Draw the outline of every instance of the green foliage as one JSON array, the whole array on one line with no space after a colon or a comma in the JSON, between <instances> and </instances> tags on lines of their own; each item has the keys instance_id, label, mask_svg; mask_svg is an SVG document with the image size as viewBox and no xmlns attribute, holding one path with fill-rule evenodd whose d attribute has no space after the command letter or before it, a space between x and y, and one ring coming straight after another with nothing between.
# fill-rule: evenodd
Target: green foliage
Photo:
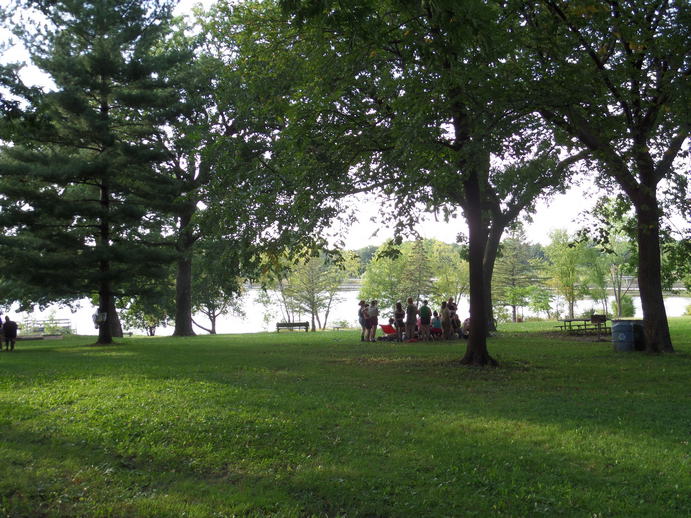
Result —
<instances>
[{"instance_id":1,"label":"green foliage","mask_svg":"<svg viewBox=\"0 0 691 518\"><path fill-rule=\"evenodd\" d=\"M613 314L619 317L635 317L635 309L633 299L630 295L623 295L619 303L615 300L612 301L611 306Z\"/></svg>"},{"instance_id":2,"label":"green foliage","mask_svg":"<svg viewBox=\"0 0 691 518\"><path fill-rule=\"evenodd\" d=\"M392 310L396 303L407 298L405 293L402 288L404 265L405 260L403 252L395 258L377 255L374 258L368 265L362 278L362 283L360 291L358 295L360 299L369 300L378 300L380 308L384 310ZM404 249L408 249L407 245Z\"/></svg>"},{"instance_id":3,"label":"green foliage","mask_svg":"<svg viewBox=\"0 0 691 518\"><path fill-rule=\"evenodd\" d=\"M585 249L582 243L572 241L567 233L561 229L551 233L551 242L546 248L546 252L549 263L546 270L550 276L548 283L566 300L568 307L568 314L570 318L574 318L574 309L576 301L582 298L587 292L587 280L588 271L584 266Z\"/></svg>"},{"instance_id":4,"label":"green foliage","mask_svg":"<svg viewBox=\"0 0 691 518\"><path fill-rule=\"evenodd\" d=\"M612 261L613 257L612 254L605 254L598 248L592 245L586 244L583 253L583 261L587 268L585 278L587 293L595 302L599 304L602 314L607 314L607 303L609 291L609 282L613 265Z\"/></svg>"},{"instance_id":5,"label":"green foliage","mask_svg":"<svg viewBox=\"0 0 691 518\"><path fill-rule=\"evenodd\" d=\"M529 300L528 305L530 309L538 315L542 312L545 312L548 316L551 309L551 304L553 298L549 290L544 287L538 286L531 286L528 295Z\"/></svg>"},{"instance_id":6,"label":"green foliage","mask_svg":"<svg viewBox=\"0 0 691 518\"><path fill-rule=\"evenodd\" d=\"M678 283L684 290L691 291L691 229L687 229L687 235L679 239L673 239L669 238L664 241L662 247L662 273L663 289L672 291Z\"/></svg>"},{"instance_id":7,"label":"green foliage","mask_svg":"<svg viewBox=\"0 0 691 518\"><path fill-rule=\"evenodd\" d=\"M412 242L404 242L399 246L395 246L396 255L387 254L393 244L389 243L382 245L374 259L368 264L362 279L360 298L368 300L377 299L384 310L394 307L396 303L411 297L418 303L425 299L435 299L439 302L452 296L456 301L468 290L468 267L466 262L462 260L458 247L434 240L420 240Z\"/></svg>"},{"instance_id":8,"label":"green foliage","mask_svg":"<svg viewBox=\"0 0 691 518\"><path fill-rule=\"evenodd\" d=\"M297 26L289 23L273 2L234 5L220 2L199 20L201 31L205 34L204 49L221 65L213 89L219 118L210 151L214 159L214 174L210 194L212 204L209 217L218 224L220 238L234 240L247 255L246 266L259 264L258 257L267 251L277 256L293 250L300 254L329 248L322 232L337 216L345 218L339 197L349 192L350 172L353 161L348 139L339 139L333 133L329 118L323 115L331 111L313 91L329 87L319 82L324 68L333 66L319 58L320 43L300 34Z\"/></svg>"},{"instance_id":9,"label":"green foliage","mask_svg":"<svg viewBox=\"0 0 691 518\"><path fill-rule=\"evenodd\" d=\"M210 322L211 326L209 330L194 322L198 326L215 335L217 318L224 314L231 313L238 315L243 315L242 306L243 278L237 274L242 270L241 263L242 252L224 242L213 239L207 239L196 244L193 265L192 290L192 307L193 311L202 313Z\"/></svg>"},{"instance_id":10,"label":"green foliage","mask_svg":"<svg viewBox=\"0 0 691 518\"><path fill-rule=\"evenodd\" d=\"M432 295L437 303L452 298L458 303L462 295L466 295L469 290L469 278L468 263L464 255L464 250L459 245L452 245L434 240L431 242L430 257L433 281L432 290Z\"/></svg>"},{"instance_id":11,"label":"green foliage","mask_svg":"<svg viewBox=\"0 0 691 518\"><path fill-rule=\"evenodd\" d=\"M447 516L594 516L607 510L612 516L686 518L691 511L687 489L691 482L685 459L688 435L688 365L676 357L615 353L609 344L553 336L554 322L507 323L492 341L493 352L503 361L499 369L463 369L456 364L459 343L411 344L360 343L358 331L124 339L117 347L92 348L93 337L75 337L55 342L21 342L13 354L0 353L0 398L4 406L0 419L0 485L2 513L11 516L189 516L211 518L221 514L243 516L413 516L421 518ZM686 359L691 351L691 319L670 319L678 354Z\"/></svg>"},{"instance_id":12,"label":"green foliage","mask_svg":"<svg viewBox=\"0 0 691 518\"><path fill-rule=\"evenodd\" d=\"M495 264L494 273L492 280L493 298L495 305L503 305L510 306L512 311L512 320L517 321L517 308L524 307L528 305L534 288L538 288L543 282L541 276L542 262L540 258L536 256L540 250L525 240L525 233L521 228L513 231L501 243L500 253Z\"/></svg>"},{"instance_id":13,"label":"green foliage","mask_svg":"<svg viewBox=\"0 0 691 518\"><path fill-rule=\"evenodd\" d=\"M126 329L143 330L150 336L155 336L157 328L169 326L174 314L175 291L170 276L166 279L150 281L148 287L136 296L124 297L119 298L115 305L120 309L120 317ZM170 267L166 270L170 273Z\"/></svg>"},{"instance_id":14,"label":"green foliage","mask_svg":"<svg viewBox=\"0 0 691 518\"><path fill-rule=\"evenodd\" d=\"M26 304L75 299L99 292L101 311L106 312L112 294L136 294L140 285L160 276L160 265L172 260L170 252L162 245L163 222L158 211L168 200L168 183L156 170L163 157L154 137L158 126L164 124L175 98L165 79L166 71L188 56L160 51L159 45L169 24L171 4L164 1L127 2L118 0L91 2L66 0L53 2L27 2L27 6L40 12L27 12L27 24L14 27L30 52L32 62L53 81L52 89L27 89L19 77L9 86L12 94L21 98L23 111L2 127L3 146L0 156L0 225L3 230L0 243L13 252L2 256L2 268L12 285L8 297Z\"/></svg>"},{"instance_id":15,"label":"green foliage","mask_svg":"<svg viewBox=\"0 0 691 518\"><path fill-rule=\"evenodd\" d=\"M592 221L588 222L588 227L579 231L578 236L579 242L587 247L586 256L590 270L589 282L590 286L589 293L592 298L600 302L605 313L608 288L612 290L615 299L613 307L623 307L620 299L630 291L637 271L638 253L634 243L636 231L635 217L631 213L631 206L625 198L620 196L615 198L604 198L598 201L591 213Z\"/></svg>"},{"instance_id":16,"label":"green foliage","mask_svg":"<svg viewBox=\"0 0 691 518\"><path fill-rule=\"evenodd\" d=\"M338 294L341 287L348 278L357 274L360 266L359 257L353 252L345 252L338 263L333 262L323 254L310 257L305 260L297 260L288 265L285 271L278 280L267 284L278 294L284 317L288 321L294 321L296 315L304 313L310 316L313 331L326 328L331 309L340 299ZM265 292L259 302L269 307L273 301Z\"/></svg>"},{"instance_id":17,"label":"green foliage","mask_svg":"<svg viewBox=\"0 0 691 518\"><path fill-rule=\"evenodd\" d=\"M502 324L513 321L513 317L506 306L500 305L493 308L494 317L497 322Z\"/></svg>"},{"instance_id":18,"label":"green foliage","mask_svg":"<svg viewBox=\"0 0 691 518\"><path fill-rule=\"evenodd\" d=\"M688 1L680 0L652 4L646 0L632 0L626 3L584 0L565 2L549 0L541 2L516 2L522 7L520 15L527 39L521 69L541 115L554 127L559 140L588 153L599 184L610 191L617 186L636 211L636 240L639 253L638 279L650 351L673 352L660 289L662 278L660 260L660 220L670 205L679 208L688 217L688 149L691 84L688 79L689 70L688 51L691 46L691 34L688 30L691 14Z\"/></svg>"}]
</instances>

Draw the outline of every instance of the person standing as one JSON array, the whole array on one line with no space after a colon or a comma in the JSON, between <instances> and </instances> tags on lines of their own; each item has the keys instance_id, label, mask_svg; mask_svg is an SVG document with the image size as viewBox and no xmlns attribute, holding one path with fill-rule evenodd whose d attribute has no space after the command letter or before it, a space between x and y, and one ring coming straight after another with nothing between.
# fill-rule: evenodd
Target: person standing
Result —
<instances>
[{"instance_id":1,"label":"person standing","mask_svg":"<svg viewBox=\"0 0 691 518\"><path fill-rule=\"evenodd\" d=\"M453 297L449 297L449 298L447 302L447 307L449 311L450 315L450 317L453 321L453 319L456 314L457 310L457 306L455 302Z\"/></svg>"},{"instance_id":2,"label":"person standing","mask_svg":"<svg viewBox=\"0 0 691 518\"><path fill-rule=\"evenodd\" d=\"M431 325L431 338L435 340L442 338L443 330L440 318L438 312L434 310Z\"/></svg>"},{"instance_id":3,"label":"person standing","mask_svg":"<svg viewBox=\"0 0 691 518\"><path fill-rule=\"evenodd\" d=\"M443 333L443 338L446 340L450 339L452 331L451 315L446 301L442 301L440 314Z\"/></svg>"},{"instance_id":4,"label":"person standing","mask_svg":"<svg viewBox=\"0 0 691 518\"><path fill-rule=\"evenodd\" d=\"M10 320L9 316L5 316L5 321L2 327L4 336L5 346L5 351L13 351L15 346L16 339L18 326L14 321Z\"/></svg>"},{"instance_id":5,"label":"person standing","mask_svg":"<svg viewBox=\"0 0 691 518\"><path fill-rule=\"evenodd\" d=\"M412 297L407 298L406 317L406 339L411 340L415 338L415 330L417 322L417 317L418 309L414 302Z\"/></svg>"},{"instance_id":6,"label":"person standing","mask_svg":"<svg viewBox=\"0 0 691 518\"><path fill-rule=\"evenodd\" d=\"M359 303L358 318L359 323L361 327L362 332L361 333L361 341L365 341L365 336L368 331L366 326L366 322L367 314L366 316L367 307L366 302L362 299Z\"/></svg>"},{"instance_id":7,"label":"person standing","mask_svg":"<svg viewBox=\"0 0 691 518\"><path fill-rule=\"evenodd\" d=\"M430 341L430 326L431 322L432 312L428 305L428 301L423 299L423 303L419 310L420 320L420 328L421 338L425 341Z\"/></svg>"},{"instance_id":8,"label":"person standing","mask_svg":"<svg viewBox=\"0 0 691 518\"><path fill-rule=\"evenodd\" d=\"M378 323L378 314L379 316L378 301L376 300L372 300L368 309L369 322L371 326L369 330L369 334L368 338L370 342L374 342L375 340Z\"/></svg>"},{"instance_id":9,"label":"person standing","mask_svg":"<svg viewBox=\"0 0 691 518\"><path fill-rule=\"evenodd\" d=\"M406 314L402 307L401 302L397 302L395 307L394 316L394 325L396 329L397 333L397 342L403 342L404 319Z\"/></svg>"}]
</instances>

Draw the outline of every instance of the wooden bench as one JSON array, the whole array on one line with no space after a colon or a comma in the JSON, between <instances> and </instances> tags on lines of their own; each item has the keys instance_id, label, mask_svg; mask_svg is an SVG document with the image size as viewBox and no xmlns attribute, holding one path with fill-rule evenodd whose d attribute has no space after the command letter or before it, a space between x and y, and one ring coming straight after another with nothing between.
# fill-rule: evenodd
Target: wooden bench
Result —
<instances>
[{"instance_id":1,"label":"wooden bench","mask_svg":"<svg viewBox=\"0 0 691 518\"><path fill-rule=\"evenodd\" d=\"M296 329L300 329L304 328L306 332L309 330L309 322L280 322L276 324L276 332L278 332L282 329L287 329L291 330Z\"/></svg>"}]
</instances>

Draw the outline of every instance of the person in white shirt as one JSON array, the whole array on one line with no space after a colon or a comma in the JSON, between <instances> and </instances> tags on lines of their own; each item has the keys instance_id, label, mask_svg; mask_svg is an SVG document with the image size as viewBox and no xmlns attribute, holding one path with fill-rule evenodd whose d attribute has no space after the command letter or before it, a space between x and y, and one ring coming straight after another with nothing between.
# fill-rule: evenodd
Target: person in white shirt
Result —
<instances>
[{"instance_id":1,"label":"person in white shirt","mask_svg":"<svg viewBox=\"0 0 691 518\"><path fill-rule=\"evenodd\" d=\"M376 300L372 300L368 309L368 313L371 326L368 338L371 343L375 341L377 326L378 328L378 314L379 316L378 301Z\"/></svg>"}]
</instances>

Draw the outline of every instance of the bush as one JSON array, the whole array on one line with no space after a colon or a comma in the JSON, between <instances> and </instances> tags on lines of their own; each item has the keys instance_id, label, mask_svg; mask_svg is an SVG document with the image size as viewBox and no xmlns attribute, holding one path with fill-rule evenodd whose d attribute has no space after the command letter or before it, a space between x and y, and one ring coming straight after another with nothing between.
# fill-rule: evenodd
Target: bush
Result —
<instances>
[{"instance_id":1,"label":"bush","mask_svg":"<svg viewBox=\"0 0 691 518\"><path fill-rule=\"evenodd\" d=\"M616 301L612 301L612 312L614 316L629 317L635 316L635 310L632 297L628 295L624 295L621 302L622 308L621 315L618 314L617 306Z\"/></svg>"},{"instance_id":2,"label":"bush","mask_svg":"<svg viewBox=\"0 0 691 518\"><path fill-rule=\"evenodd\" d=\"M360 328L359 324L353 324L353 323L346 320L344 320L334 321L333 326L334 326L351 329L349 328Z\"/></svg>"},{"instance_id":3,"label":"bush","mask_svg":"<svg viewBox=\"0 0 691 518\"><path fill-rule=\"evenodd\" d=\"M579 318L589 319L591 318L593 314L597 314L597 311L593 308L591 308L583 312L579 315L576 316Z\"/></svg>"},{"instance_id":4,"label":"bush","mask_svg":"<svg viewBox=\"0 0 691 518\"><path fill-rule=\"evenodd\" d=\"M494 317L498 323L504 323L513 321L511 315L508 310L505 306L493 306Z\"/></svg>"},{"instance_id":5,"label":"bush","mask_svg":"<svg viewBox=\"0 0 691 518\"><path fill-rule=\"evenodd\" d=\"M686 308L684 315L685 316L691 316L691 305L688 305Z\"/></svg>"},{"instance_id":6,"label":"bush","mask_svg":"<svg viewBox=\"0 0 691 518\"><path fill-rule=\"evenodd\" d=\"M526 322L542 322L546 320L545 318L538 316L530 316L526 317L523 317L523 321Z\"/></svg>"}]
</instances>

